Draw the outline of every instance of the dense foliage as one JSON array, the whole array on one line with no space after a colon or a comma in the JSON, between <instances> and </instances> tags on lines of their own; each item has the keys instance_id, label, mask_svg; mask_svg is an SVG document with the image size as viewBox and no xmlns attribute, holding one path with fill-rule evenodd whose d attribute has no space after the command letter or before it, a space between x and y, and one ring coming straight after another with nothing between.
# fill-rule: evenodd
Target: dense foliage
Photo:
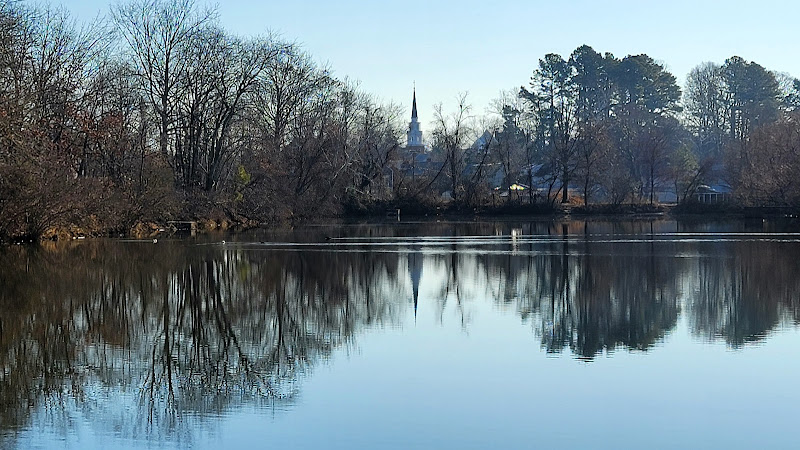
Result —
<instances>
[{"instance_id":1,"label":"dense foliage","mask_svg":"<svg viewBox=\"0 0 800 450\"><path fill-rule=\"evenodd\" d=\"M705 63L692 70L687 79L683 96L674 76L648 55L635 55L619 58L607 53L602 55L586 45L576 49L567 60L553 53L540 60L529 87L522 87L519 95L523 101L506 98L498 102L500 113L493 147L499 161L509 160L511 153L532 168L536 162L543 165L538 174L529 169L522 178L534 186L536 174L548 184L548 200L555 201L554 193L559 191L562 202L569 201L570 187L577 188L584 203L597 198L612 203L657 201L659 194L669 193L678 202L690 201L701 185L708 184L730 193L741 205L800 205L800 196L792 195L788 174L800 168L797 152L797 110L800 81L768 71L756 63L732 56L722 65ZM786 186L776 187L776 178L783 175Z\"/></svg>"}]
</instances>

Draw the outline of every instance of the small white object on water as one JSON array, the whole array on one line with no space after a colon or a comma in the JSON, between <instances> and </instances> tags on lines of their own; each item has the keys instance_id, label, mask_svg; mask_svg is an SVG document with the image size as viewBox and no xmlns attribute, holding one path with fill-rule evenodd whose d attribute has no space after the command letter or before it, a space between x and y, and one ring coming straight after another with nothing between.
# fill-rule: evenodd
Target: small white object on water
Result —
<instances>
[{"instance_id":1,"label":"small white object on water","mask_svg":"<svg viewBox=\"0 0 800 450\"><path fill-rule=\"evenodd\" d=\"M153 241L154 245L155 244L159 241L158 240L154 238Z\"/></svg>"},{"instance_id":2,"label":"small white object on water","mask_svg":"<svg viewBox=\"0 0 800 450\"><path fill-rule=\"evenodd\" d=\"M223 245L227 243L225 242L227 241L223 240L221 242Z\"/></svg>"}]
</instances>

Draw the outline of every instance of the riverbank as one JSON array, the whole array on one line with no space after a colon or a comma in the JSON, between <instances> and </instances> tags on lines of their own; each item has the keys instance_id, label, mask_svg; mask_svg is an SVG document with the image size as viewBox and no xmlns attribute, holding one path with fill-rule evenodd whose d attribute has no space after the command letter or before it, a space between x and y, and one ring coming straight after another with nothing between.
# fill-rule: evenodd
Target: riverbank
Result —
<instances>
[{"instance_id":1,"label":"riverbank","mask_svg":"<svg viewBox=\"0 0 800 450\"><path fill-rule=\"evenodd\" d=\"M56 241L78 239L90 237L128 237L138 239L144 239L166 234L170 235L178 233L185 234L201 233L217 231L242 231L263 226L269 226L270 224L244 219L214 218L204 218L180 220L168 219L153 221L143 221L137 222L129 228L111 227L104 227L101 222L94 218L90 218L82 224L71 224L64 226L56 226L46 229L38 238L40 240ZM12 242L31 242L38 239L29 235L8 239Z\"/></svg>"},{"instance_id":2,"label":"riverbank","mask_svg":"<svg viewBox=\"0 0 800 450\"><path fill-rule=\"evenodd\" d=\"M96 217L90 216L81 223L50 227L39 236L19 236L6 238L5 242L33 242L39 240L60 241L96 237L128 237L138 239L154 238L163 235L205 233L219 231L243 231L255 228L277 226L293 226L333 221L352 222L398 222L434 220L443 221L510 220L522 218L531 218L539 220L598 219L644 220L658 218L672 218L682 220L760 219L779 218L800 218L800 209L787 207L744 207L732 205L713 205L691 204L680 205L658 204L603 204L581 205L564 204L506 205L498 207L471 208L439 206L405 205L398 207L389 203L369 210L351 211L339 215L311 218L290 218L265 222L251 220L241 216L236 218L221 216L210 218L168 218L157 220L136 222L129 228L107 227Z\"/></svg>"}]
</instances>

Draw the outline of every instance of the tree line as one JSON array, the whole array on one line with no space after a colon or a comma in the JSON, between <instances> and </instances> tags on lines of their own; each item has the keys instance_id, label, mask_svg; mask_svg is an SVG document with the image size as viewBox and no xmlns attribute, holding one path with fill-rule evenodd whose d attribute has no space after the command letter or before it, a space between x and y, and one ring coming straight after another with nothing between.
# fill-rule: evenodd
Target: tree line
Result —
<instances>
[{"instance_id":1,"label":"tree line","mask_svg":"<svg viewBox=\"0 0 800 450\"><path fill-rule=\"evenodd\" d=\"M0 6L0 235L38 236L57 225L93 223L103 229L126 229L136 222L184 217L218 217L240 221L338 214L349 201L383 183L383 169L399 144L402 131L396 106L379 102L350 80L336 78L327 67L319 65L298 45L272 36L238 37L220 28L215 10L202 10L190 0L135 0L113 6L108 19L81 27L62 10L35 7L4 0Z\"/></svg>"},{"instance_id":2,"label":"tree line","mask_svg":"<svg viewBox=\"0 0 800 450\"><path fill-rule=\"evenodd\" d=\"M504 190L517 181L534 188L520 199L551 204L576 200L583 203L656 203L659 194L669 192L677 203L691 202L699 187L708 184L725 188L739 205L797 206L800 202L797 190L800 142L800 80L768 70L758 64L734 55L722 64L704 63L689 72L683 91L665 66L646 54L617 57L609 53L601 54L588 45L581 45L566 58L552 53L540 59L528 85L502 95L494 104L494 113L479 122L478 130L490 130L479 146L461 152L462 170L451 187L471 199L467 193L476 187L474 173L499 169ZM437 111L436 146L447 149L464 107L459 105L458 112L445 119ZM443 159L452 163L457 160L447 150Z\"/></svg>"},{"instance_id":3,"label":"tree line","mask_svg":"<svg viewBox=\"0 0 800 450\"><path fill-rule=\"evenodd\" d=\"M669 183L681 201L688 200L701 184L719 181L729 184L742 204L796 205L800 196L796 185L800 85L797 80L738 57L698 66L689 74L683 93L664 66L645 54L618 58L582 45L567 58L551 53L539 61L529 85L498 100L495 112L476 118L463 95L453 113L437 107L430 145L434 169L420 176L402 169L404 124L401 107L378 101L349 79L337 77L295 43L271 35L240 37L221 28L215 10L201 8L191 0L134 0L114 5L106 19L82 26L62 10L5 0L0 2L0 236L37 236L70 226L100 230L127 230L136 223L185 218L207 218L250 223L346 214L396 204L434 206L448 190L456 207L486 207L494 196L489 180L499 178L502 190L515 183L545 186L515 200L547 204L579 197L586 203L657 202L656 192ZM489 137L471 145L486 129Z\"/></svg>"}]
</instances>

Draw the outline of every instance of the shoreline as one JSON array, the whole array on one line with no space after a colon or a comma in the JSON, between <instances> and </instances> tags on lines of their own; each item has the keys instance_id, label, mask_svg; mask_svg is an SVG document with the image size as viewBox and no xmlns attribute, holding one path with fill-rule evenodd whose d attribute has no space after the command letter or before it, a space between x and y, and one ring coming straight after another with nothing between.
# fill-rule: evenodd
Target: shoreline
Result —
<instances>
[{"instance_id":1,"label":"shoreline","mask_svg":"<svg viewBox=\"0 0 800 450\"><path fill-rule=\"evenodd\" d=\"M172 218L137 222L127 230L118 228L103 228L95 218L86 221L95 225L88 227L75 224L50 227L39 237L28 236L6 237L1 243L32 243L42 241L66 241L78 239L105 237L124 237L144 239L165 235L189 234L188 231L178 229L174 224L178 222L194 224L192 234L205 234L215 232L241 232L253 229L264 229L278 227L312 226L323 224L359 224L380 223L393 224L439 221L454 222L533 220L545 221L594 220L650 220L667 219L689 221L741 220L754 219L800 219L800 209L787 207L749 207L731 206L640 204L610 205L557 205L551 207L547 205L531 207L507 207L466 210L457 208L413 208L412 212L404 214L402 208L387 208L400 211L397 218L387 217L387 209L376 210L313 218L300 218L259 222L253 220L225 218L221 219L199 218L177 221Z\"/></svg>"}]
</instances>

